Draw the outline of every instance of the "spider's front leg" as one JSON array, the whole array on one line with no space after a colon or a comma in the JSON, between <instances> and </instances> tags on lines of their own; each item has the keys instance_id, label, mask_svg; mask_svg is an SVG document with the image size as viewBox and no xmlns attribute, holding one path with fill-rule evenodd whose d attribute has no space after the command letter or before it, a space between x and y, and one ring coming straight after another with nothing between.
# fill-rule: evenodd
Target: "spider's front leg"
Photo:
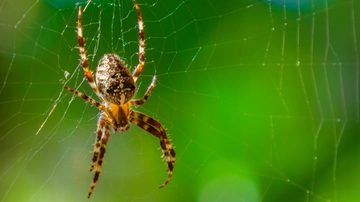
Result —
<instances>
[{"instance_id":1,"label":"spider's front leg","mask_svg":"<svg viewBox=\"0 0 360 202\"><path fill-rule=\"evenodd\" d=\"M95 187L101 172L104 155L106 151L106 145L109 139L110 133L110 123L107 116L105 112L104 112L99 116L98 127L96 133L96 139L93 158L92 159L92 163L90 169L90 171L92 171L96 163L96 169L92 184L90 188L90 190L88 194L89 199Z\"/></svg>"},{"instance_id":2,"label":"spider's front leg","mask_svg":"<svg viewBox=\"0 0 360 202\"><path fill-rule=\"evenodd\" d=\"M130 114L130 121L134 124L158 138L159 138L162 151L164 157L167 163L168 167L167 172L168 170L168 176L166 180L163 184L158 187L161 188L168 184L172 176L175 160L176 152L175 154L174 148L167 136L165 128L156 120L146 115L136 111L131 111Z\"/></svg>"}]
</instances>

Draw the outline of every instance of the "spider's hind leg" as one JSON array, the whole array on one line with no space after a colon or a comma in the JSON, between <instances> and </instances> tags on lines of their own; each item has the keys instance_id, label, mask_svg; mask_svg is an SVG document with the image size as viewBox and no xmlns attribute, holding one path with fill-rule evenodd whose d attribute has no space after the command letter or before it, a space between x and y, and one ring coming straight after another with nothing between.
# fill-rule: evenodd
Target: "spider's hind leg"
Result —
<instances>
[{"instance_id":1,"label":"spider's hind leg","mask_svg":"<svg viewBox=\"0 0 360 202\"><path fill-rule=\"evenodd\" d=\"M134 5L136 9L138 17L139 38L139 53L138 51L139 57L139 63L135 69L133 73L133 78L135 83L142 71L145 63L145 45L144 30L144 26L142 17L139 6L138 5L136 1L134 0Z\"/></svg>"},{"instance_id":2,"label":"spider's hind leg","mask_svg":"<svg viewBox=\"0 0 360 202\"><path fill-rule=\"evenodd\" d=\"M102 96L100 96L100 93L98 88L94 80L93 74L92 73L89 68L89 66L86 55L85 45L83 35L82 21L82 17L83 11L81 7L79 7L78 13L77 32L78 38L78 42L81 60L81 62L84 72L85 76L87 79L89 84L98 97L102 100L103 100Z\"/></svg>"}]
</instances>

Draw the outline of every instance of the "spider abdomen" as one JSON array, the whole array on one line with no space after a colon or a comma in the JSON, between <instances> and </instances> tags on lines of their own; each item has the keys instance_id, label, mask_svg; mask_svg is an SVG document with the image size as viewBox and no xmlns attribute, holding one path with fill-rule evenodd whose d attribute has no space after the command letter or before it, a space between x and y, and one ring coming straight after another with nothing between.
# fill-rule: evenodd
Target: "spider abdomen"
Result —
<instances>
[{"instance_id":1,"label":"spider abdomen","mask_svg":"<svg viewBox=\"0 0 360 202\"><path fill-rule=\"evenodd\" d=\"M98 86L99 90L103 97L106 101L114 104L121 105L126 103L131 100L135 92L136 85L132 76L130 72L118 55L114 54L105 54L99 62L96 73L96 82Z\"/></svg>"}]
</instances>

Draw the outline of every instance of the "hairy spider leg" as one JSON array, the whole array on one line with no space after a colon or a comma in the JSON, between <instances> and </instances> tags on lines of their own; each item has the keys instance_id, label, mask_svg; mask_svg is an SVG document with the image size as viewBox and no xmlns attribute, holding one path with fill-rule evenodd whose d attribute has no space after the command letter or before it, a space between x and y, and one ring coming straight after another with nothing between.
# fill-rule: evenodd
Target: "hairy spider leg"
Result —
<instances>
[{"instance_id":1,"label":"hairy spider leg","mask_svg":"<svg viewBox=\"0 0 360 202\"><path fill-rule=\"evenodd\" d=\"M138 17L139 38L139 53L138 51L139 57L139 63L135 69L133 73L133 76L135 83L142 71L145 63L145 45L144 30L144 26L142 17L139 6L138 5L136 1L134 0L134 5L136 9Z\"/></svg>"},{"instance_id":2,"label":"hairy spider leg","mask_svg":"<svg viewBox=\"0 0 360 202\"><path fill-rule=\"evenodd\" d=\"M81 7L79 7L78 16L77 28L78 42L81 60L82 68L83 66L84 73L89 83L89 84L98 97L103 101L103 99L99 92L99 90L94 80L94 78L92 72L90 71L86 55L85 45L84 42L82 24L82 14L83 12Z\"/></svg>"},{"instance_id":3,"label":"hairy spider leg","mask_svg":"<svg viewBox=\"0 0 360 202\"><path fill-rule=\"evenodd\" d=\"M142 113L135 111L131 111L130 114L131 117L130 122L131 122L146 131L150 133L156 137L160 139L160 145L162 149L163 156L167 163L168 169L167 168L168 174L168 176L166 180L163 184L158 187L161 188L168 184L172 176L175 162L175 158L176 154L172 145L170 141L167 136L165 128L160 124L160 122Z\"/></svg>"},{"instance_id":4,"label":"hairy spider leg","mask_svg":"<svg viewBox=\"0 0 360 202\"><path fill-rule=\"evenodd\" d=\"M90 173L94 168L97 161L98 163L98 159L100 151L101 144L102 132L101 128L99 128L101 125L101 127L105 124L100 124L100 119L99 119L98 128L96 134L97 134L95 142L94 152L91 165L90 168ZM95 101L95 100L88 96L80 92L70 88L71 87L64 86L65 89L71 92L77 96L82 98L86 101L92 104L98 108L103 111L106 111L106 107L103 105Z\"/></svg>"},{"instance_id":5,"label":"hairy spider leg","mask_svg":"<svg viewBox=\"0 0 360 202\"><path fill-rule=\"evenodd\" d=\"M156 78L156 76L154 76L150 85L147 90L142 99L134 99L130 101L130 105L141 105L145 103L150 95L155 86Z\"/></svg>"},{"instance_id":6,"label":"hairy spider leg","mask_svg":"<svg viewBox=\"0 0 360 202\"><path fill-rule=\"evenodd\" d=\"M97 134L97 139L96 146L95 148L99 147L98 151L95 150L94 153L93 161L94 163L94 159L97 163L94 178L88 194L88 198L90 198L91 194L92 194L100 175L102 169L102 165L104 157L106 150L106 145L109 139L110 135L110 123L106 114L107 113L102 113L100 116L98 124L98 128L96 132Z\"/></svg>"},{"instance_id":7,"label":"hairy spider leg","mask_svg":"<svg viewBox=\"0 0 360 202\"><path fill-rule=\"evenodd\" d=\"M98 102L92 98L82 93L67 86L64 86L64 90L65 89L69 91L79 97L92 104L99 109L103 111L106 111L106 107L102 104Z\"/></svg>"}]
</instances>

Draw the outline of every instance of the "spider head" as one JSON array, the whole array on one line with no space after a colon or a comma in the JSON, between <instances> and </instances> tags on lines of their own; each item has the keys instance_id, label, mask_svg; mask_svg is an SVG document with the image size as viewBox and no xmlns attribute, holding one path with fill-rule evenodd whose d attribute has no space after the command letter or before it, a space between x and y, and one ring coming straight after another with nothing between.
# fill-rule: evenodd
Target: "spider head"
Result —
<instances>
[{"instance_id":1,"label":"spider head","mask_svg":"<svg viewBox=\"0 0 360 202\"><path fill-rule=\"evenodd\" d=\"M108 107L108 113L111 113L108 115L112 118L112 122L113 128L115 131L116 132L121 132L125 131L129 129L129 125L128 122L129 118L130 108L128 103L127 103L123 105L110 104Z\"/></svg>"}]
</instances>

